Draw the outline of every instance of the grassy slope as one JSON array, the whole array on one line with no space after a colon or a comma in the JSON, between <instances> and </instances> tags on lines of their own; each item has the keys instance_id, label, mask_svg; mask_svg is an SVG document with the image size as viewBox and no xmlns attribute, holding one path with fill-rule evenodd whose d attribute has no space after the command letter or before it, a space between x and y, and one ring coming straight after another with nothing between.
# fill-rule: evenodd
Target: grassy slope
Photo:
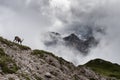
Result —
<instances>
[{"instance_id":1,"label":"grassy slope","mask_svg":"<svg viewBox=\"0 0 120 80\"><path fill-rule=\"evenodd\" d=\"M19 69L15 63L9 56L5 54L4 50L1 48L0 49L0 67L3 73L14 73Z\"/></svg>"},{"instance_id":2,"label":"grassy slope","mask_svg":"<svg viewBox=\"0 0 120 80\"><path fill-rule=\"evenodd\" d=\"M16 72L19 68L14 61L13 59L12 61L12 58L6 54L5 54L4 50L0 47L0 67L3 73L16 73ZM30 48L26 46L17 44L17 43L12 42L8 40L1 37L0 38L0 42L1 44L0 45L3 44L7 45L9 47L16 50L17 48L12 47L15 46L19 48L21 50L29 50Z\"/></svg>"},{"instance_id":3,"label":"grassy slope","mask_svg":"<svg viewBox=\"0 0 120 80\"><path fill-rule=\"evenodd\" d=\"M16 45L19 49L23 50L27 50L32 49L28 47L23 45L20 45L16 43L10 41L1 37L0 36L0 41L2 44L6 44L8 46L12 48L12 46Z\"/></svg>"},{"instance_id":4,"label":"grassy slope","mask_svg":"<svg viewBox=\"0 0 120 80\"><path fill-rule=\"evenodd\" d=\"M92 60L85 64L85 66L87 66L94 70L94 71L99 73L105 76L113 77L117 77L115 78L120 79L120 65L111 63L111 62L106 61L99 59L94 59L96 60Z\"/></svg>"},{"instance_id":5,"label":"grassy slope","mask_svg":"<svg viewBox=\"0 0 120 80\"><path fill-rule=\"evenodd\" d=\"M101 74L106 76L115 77L119 79L120 79L120 65L116 64L113 64L107 61L106 61L99 59L94 59L96 60L92 60L85 64L85 66L87 66L94 70L95 71ZM9 56L5 55L4 50L3 52L2 48L0 48L0 65L2 68L4 73L12 73L16 72L18 68L17 67L16 65ZM38 55L42 58L46 57L44 55L44 54L48 54L52 56L57 59L60 63L61 64L63 64L70 63L68 62L65 63L64 59L60 58L59 58L56 56L55 56L51 53L41 50L33 50L32 54L34 55ZM0 41L2 44L6 44L8 46L12 48L12 46L16 45L16 46L22 50L29 50L30 48L26 46L17 44L18 43L14 43L5 39L1 37L0 36ZM10 68L14 70L9 70L7 69L11 69L7 67L7 66L9 62L6 62L8 61L12 62L13 66L13 68Z\"/></svg>"},{"instance_id":6,"label":"grassy slope","mask_svg":"<svg viewBox=\"0 0 120 80\"><path fill-rule=\"evenodd\" d=\"M34 52L30 53L33 55L36 55L45 60L46 56L47 55L51 56L57 60L58 60L58 61L61 65L65 65L72 70L74 66L73 64L67 61L66 61L61 57L56 56L52 53L46 51L40 50L36 50L38 49L32 51Z\"/></svg>"}]
</instances>

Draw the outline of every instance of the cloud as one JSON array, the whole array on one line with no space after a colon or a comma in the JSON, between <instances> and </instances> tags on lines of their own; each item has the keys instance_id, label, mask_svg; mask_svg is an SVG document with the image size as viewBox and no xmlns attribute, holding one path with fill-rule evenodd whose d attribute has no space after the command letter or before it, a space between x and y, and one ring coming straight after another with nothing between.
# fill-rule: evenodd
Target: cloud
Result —
<instances>
[{"instance_id":1,"label":"cloud","mask_svg":"<svg viewBox=\"0 0 120 80\"><path fill-rule=\"evenodd\" d=\"M61 14L61 10L56 12L55 16L56 16L59 21L62 22L62 26L65 28L61 27L60 31L64 33L64 34L68 33L73 33L73 32L78 34L82 32L82 33L86 33L90 31L88 30L91 29L93 30L93 35L98 38L100 39L100 43L97 48L92 49L88 56L84 57L85 58L80 59L81 55L76 57L76 59L74 60L78 61L78 64L83 63L91 59L97 58L101 58L115 62L120 63L118 58L120 50L119 49L120 46L119 45L120 35L119 37L120 31L120 26L119 22L120 18L120 10L118 8L120 7L119 5L120 1L116 0L102 0L104 1L96 0L75 0L73 3L72 1L70 2L74 4L70 4L70 9L66 10L66 12L62 13ZM105 30L105 34L100 34L96 33L96 29L98 29L100 28L104 30ZM82 59L82 63L81 61Z\"/></svg>"},{"instance_id":2,"label":"cloud","mask_svg":"<svg viewBox=\"0 0 120 80\"><path fill-rule=\"evenodd\" d=\"M4 29L2 31L1 33L3 36L11 40L12 40L15 35L17 35L23 38L25 38L25 39L24 43L30 45L32 48L38 48L38 46L36 47L36 44L39 44L35 42L38 40L38 38L37 39L36 41L36 37L38 37L40 36L40 32L42 32L46 31L47 27L48 29L52 23L52 18L50 18L50 17L43 14L45 9L43 8L46 8L47 10L48 5L47 7L48 1L44 0L45 1L39 0L35 0L37 1L30 0L29 3L26 4L26 0L0 0L1 3L0 8L0 13L1 11L0 18L1 16L0 22L1 26L0 27ZM34 44L31 44L32 43Z\"/></svg>"},{"instance_id":3,"label":"cloud","mask_svg":"<svg viewBox=\"0 0 120 80\"><path fill-rule=\"evenodd\" d=\"M10 40L13 40L14 36L17 35L24 39L23 45L24 44L31 46L34 50L36 48L41 49L45 49L56 53L56 55L61 56L70 61L73 62L78 65L84 63L89 60L95 58L99 57L114 62L120 63L119 59L120 45L119 40L120 42L120 35L119 37L120 31L120 22L119 24L120 18L120 11L119 9L120 5L120 1L116 0L66 0L0 0L0 34L4 37ZM64 48L66 47L62 45L58 46L55 46L48 49L45 48L49 48L42 43L42 37L44 33L48 32L49 31L53 31L58 32L64 35L69 35L67 34L73 33L85 35L92 33L96 38L100 39L100 43L97 48L92 49L88 56L84 56L84 58L81 54L77 54L73 54L78 52L74 50L71 51L69 48ZM105 30L105 34L97 33L96 32L100 29L101 29Z\"/></svg>"}]
</instances>

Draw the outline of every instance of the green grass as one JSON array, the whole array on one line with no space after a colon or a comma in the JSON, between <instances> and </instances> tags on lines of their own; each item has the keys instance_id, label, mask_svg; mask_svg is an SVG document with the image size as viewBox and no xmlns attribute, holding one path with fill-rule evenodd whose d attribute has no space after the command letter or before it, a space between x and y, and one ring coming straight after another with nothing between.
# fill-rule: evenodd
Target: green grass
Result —
<instances>
[{"instance_id":1,"label":"green grass","mask_svg":"<svg viewBox=\"0 0 120 80\"><path fill-rule=\"evenodd\" d=\"M0 56L5 56L6 55L3 49L1 47L0 49Z\"/></svg>"},{"instance_id":2,"label":"green grass","mask_svg":"<svg viewBox=\"0 0 120 80\"><path fill-rule=\"evenodd\" d=\"M10 41L1 37L0 36L0 41L2 44L6 44L7 46L12 48L15 44L19 49L23 50L27 50L31 49L31 48L24 45L23 45L16 43Z\"/></svg>"},{"instance_id":3,"label":"green grass","mask_svg":"<svg viewBox=\"0 0 120 80\"><path fill-rule=\"evenodd\" d=\"M21 76L24 77L25 80L31 80L29 76L27 74L23 73L22 72Z\"/></svg>"},{"instance_id":4,"label":"green grass","mask_svg":"<svg viewBox=\"0 0 120 80\"><path fill-rule=\"evenodd\" d=\"M34 51L30 54L35 55L36 55L41 58L44 59L49 55L49 56L53 56L52 57L57 59L58 60L60 58L51 53L43 50L34 49L36 50L32 50Z\"/></svg>"},{"instance_id":5,"label":"green grass","mask_svg":"<svg viewBox=\"0 0 120 80\"><path fill-rule=\"evenodd\" d=\"M41 58L45 57L44 56L44 54L48 53L42 50L36 50L38 49L32 51L34 52L30 53L33 55L36 55L40 57Z\"/></svg>"},{"instance_id":6,"label":"green grass","mask_svg":"<svg viewBox=\"0 0 120 80\"><path fill-rule=\"evenodd\" d=\"M58 57L53 54L52 53L41 50L36 50L38 49L32 51L34 52L30 53L33 55L36 55L40 57L41 58L45 58L47 56L45 55L53 56L51 57L55 58L60 61L61 65L63 63L63 59Z\"/></svg>"},{"instance_id":7,"label":"green grass","mask_svg":"<svg viewBox=\"0 0 120 80\"><path fill-rule=\"evenodd\" d=\"M19 69L15 63L9 56L5 54L4 50L1 48L0 49L0 66L2 70L3 73L14 73Z\"/></svg>"},{"instance_id":8,"label":"green grass","mask_svg":"<svg viewBox=\"0 0 120 80\"><path fill-rule=\"evenodd\" d=\"M96 72L101 74L105 76L112 77L116 77L114 78L120 79L120 65L111 63L111 62L106 61L99 59L94 59L96 60L92 60L85 64L85 66L89 67Z\"/></svg>"},{"instance_id":9,"label":"green grass","mask_svg":"<svg viewBox=\"0 0 120 80\"><path fill-rule=\"evenodd\" d=\"M41 50L35 49L37 50L32 50L34 51L30 54L35 55L36 55L40 58L44 59L45 61L46 56L49 56L47 55L51 56L57 60L58 60L58 61L62 68L62 65L66 65L70 70L74 70L74 68L75 68L73 64L67 61L66 61L61 57L56 56L53 54L52 53ZM55 66L54 64L53 66Z\"/></svg>"},{"instance_id":10,"label":"green grass","mask_svg":"<svg viewBox=\"0 0 120 80\"><path fill-rule=\"evenodd\" d=\"M5 44L10 47L11 46L13 46L13 43L12 42L7 40L8 39L2 39L4 38L0 37L0 43L1 41L4 45Z\"/></svg>"},{"instance_id":11,"label":"green grass","mask_svg":"<svg viewBox=\"0 0 120 80\"><path fill-rule=\"evenodd\" d=\"M42 50L35 49L37 50L32 50L34 51L30 54L36 55L40 55L42 57L46 56L44 55L46 54L50 55L56 58L58 58L56 56L49 52Z\"/></svg>"},{"instance_id":12,"label":"green grass","mask_svg":"<svg viewBox=\"0 0 120 80\"><path fill-rule=\"evenodd\" d=\"M27 46L16 43L13 44L19 47L19 49L24 50L30 50L31 48Z\"/></svg>"}]
</instances>

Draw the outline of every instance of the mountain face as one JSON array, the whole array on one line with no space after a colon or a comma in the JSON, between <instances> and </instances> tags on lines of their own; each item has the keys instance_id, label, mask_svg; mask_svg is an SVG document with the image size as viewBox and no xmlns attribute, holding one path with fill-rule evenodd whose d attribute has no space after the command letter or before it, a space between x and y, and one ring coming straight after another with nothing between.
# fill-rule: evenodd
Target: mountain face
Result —
<instances>
[{"instance_id":1,"label":"mountain face","mask_svg":"<svg viewBox=\"0 0 120 80\"><path fill-rule=\"evenodd\" d=\"M50 37L48 41L45 41L45 45L49 47L49 46L58 45L56 44L60 43L67 47L71 47L83 53L88 53L90 48L93 47L97 46L97 45L99 41L94 38L94 36L90 36L85 39L84 40L79 38L78 36L73 33L65 37L60 37L62 36L58 33L52 32L50 34L49 32L49 37Z\"/></svg>"},{"instance_id":2,"label":"mountain face","mask_svg":"<svg viewBox=\"0 0 120 80\"><path fill-rule=\"evenodd\" d=\"M84 53L88 53L89 49L90 48L94 46L97 46L98 42L93 36L87 38L85 41L78 38L75 34L72 34L66 37L64 37L65 42L66 40L67 47L69 45L75 48L81 52Z\"/></svg>"},{"instance_id":3,"label":"mountain face","mask_svg":"<svg viewBox=\"0 0 120 80\"><path fill-rule=\"evenodd\" d=\"M114 67L113 69L116 73L119 68L120 71L120 67L119 65L110 63L110 64L105 61L98 61L98 63L96 61L98 60L93 60L89 62L84 65L79 66L77 67L75 66L71 63L63 59L52 54L52 53L41 50L32 50L28 47L23 45L20 45L16 43L14 43L5 39L1 37L0 38L0 80L119 80L120 78L115 76L100 75L102 74L102 73L94 71L95 66L97 66L96 69L100 68L105 70L105 71L109 71L112 70L106 67L113 67ZM104 68L104 66L102 68L102 65L105 65L108 65L106 66L105 67L105 69ZM100 65L97 64L102 64L101 65L100 67ZM101 63L105 63L103 64ZM113 73L112 75L114 75ZM119 74L118 75L119 77Z\"/></svg>"}]
</instances>

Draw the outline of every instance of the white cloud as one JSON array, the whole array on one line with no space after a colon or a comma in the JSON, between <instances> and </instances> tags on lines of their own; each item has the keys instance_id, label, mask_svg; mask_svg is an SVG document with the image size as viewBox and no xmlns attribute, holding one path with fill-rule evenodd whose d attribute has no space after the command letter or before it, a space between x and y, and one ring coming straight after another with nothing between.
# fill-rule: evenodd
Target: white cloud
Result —
<instances>
[{"instance_id":1,"label":"white cloud","mask_svg":"<svg viewBox=\"0 0 120 80\"><path fill-rule=\"evenodd\" d=\"M62 11L65 11L70 9L70 1L68 0L51 0L50 3L51 7L53 8L62 9Z\"/></svg>"},{"instance_id":2,"label":"white cloud","mask_svg":"<svg viewBox=\"0 0 120 80\"><path fill-rule=\"evenodd\" d=\"M15 35L21 36L19 37L24 38L24 40L23 44L29 45L33 48L46 49L46 48L41 41L42 37L41 34L48 31L55 31L59 32L63 34L67 34L73 32L79 32L79 30L86 30L85 26L88 26L94 29L96 27L104 27L106 30L106 35L104 36L99 36L100 39L101 37L101 42L99 46L97 48L93 49L89 55L85 57L81 57L81 55L74 55L74 50L73 52L69 52L69 49L62 46L63 47L57 46L59 47L55 49L57 50L51 49L51 51L52 51L56 53L56 54L76 63L76 64L80 64L85 62L93 58L99 57L105 59L115 62L120 63L119 59L120 53L119 55L120 50L120 46L119 44L120 38L119 33L120 35L120 22L119 24L120 18L120 9L119 11L120 5L120 1L118 0L0 0L0 34L4 37L8 39L12 40ZM59 54L60 49L66 49L65 51L61 52L62 55ZM64 53L70 53L69 57L68 54L64 55Z\"/></svg>"}]
</instances>

